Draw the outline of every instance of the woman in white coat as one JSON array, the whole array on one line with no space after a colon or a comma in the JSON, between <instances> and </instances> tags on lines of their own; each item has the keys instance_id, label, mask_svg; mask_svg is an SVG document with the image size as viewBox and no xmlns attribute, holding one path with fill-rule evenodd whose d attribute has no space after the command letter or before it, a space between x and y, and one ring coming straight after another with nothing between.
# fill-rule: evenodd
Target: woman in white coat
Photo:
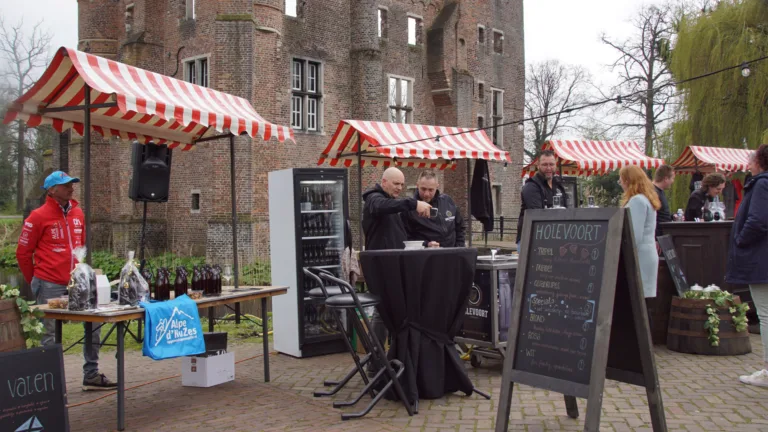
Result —
<instances>
[{"instance_id":1,"label":"woman in white coat","mask_svg":"<svg viewBox=\"0 0 768 432\"><path fill-rule=\"evenodd\" d=\"M658 196L651 181L643 170L637 166L628 166L621 169L619 174L620 178L619 183L624 191L622 205L629 210L632 222L644 294L645 298L656 297L659 258L657 253L655 236L656 220L656 212L661 206Z\"/></svg>"}]
</instances>

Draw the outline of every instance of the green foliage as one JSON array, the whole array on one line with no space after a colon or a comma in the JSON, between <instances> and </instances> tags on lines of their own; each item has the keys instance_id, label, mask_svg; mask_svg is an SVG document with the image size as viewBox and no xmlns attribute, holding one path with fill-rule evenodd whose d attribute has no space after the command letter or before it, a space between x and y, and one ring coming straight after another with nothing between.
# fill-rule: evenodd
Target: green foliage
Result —
<instances>
[{"instance_id":1,"label":"green foliage","mask_svg":"<svg viewBox=\"0 0 768 432\"><path fill-rule=\"evenodd\" d=\"M20 290L17 288L12 288L5 285L0 285L0 299L4 300L13 299L20 313L21 319L20 323L25 339L30 346L38 346L45 329L41 320L44 315L42 311L31 307L35 302L29 302L20 296Z\"/></svg>"},{"instance_id":2,"label":"green foliage","mask_svg":"<svg viewBox=\"0 0 768 432\"><path fill-rule=\"evenodd\" d=\"M619 171L615 170L603 175L599 175L591 176L584 181L585 188L585 192L595 197L596 204L601 207L615 207L619 206L620 201L623 191L618 183L619 175ZM584 197L585 202L586 204L586 197Z\"/></svg>"},{"instance_id":3,"label":"green foliage","mask_svg":"<svg viewBox=\"0 0 768 432\"><path fill-rule=\"evenodd\" d=\"M91 265L94 269L98 269L102 270L103 274L107 276L110 281L115 280L119 278L120 272L125 263L125 260L119 258L106 251L97 251L91 254Z\"/></svg>"},{"instance_id":4,"label":"green foliage","mask_svg":"<svg viewBox=\"0 0 768 432\"><path fill-rule=\"evenodd\" d=\"M720 339L719 334L720 318L719 314L727 308L728 311L731 315L733 326L737 332L745 332L748 326L748 320L746 314L750 308L747 303L734 304L734 295L726 291L715 290L710 292L700 291L689 291L683 294L683 298L689 299L710 300L714 302L714 307L710 302L705 305L708 318L703 327L708 330L708 339L711 345L715 347L719 346Z\"/></svg>"},{"instance_id":5,"label":"green foliage","mask_svg":"<svg viewBox=\"0 0 768 432\"><path fill-rule=\"evenodd\" d=\"M15 252L16 248L16 244L8 244L0 248L0 268L17 268L17 262Z\"/></svg>"},{"instance_id":6,"label":"green foliage","mask_svg":"<svg viewBox=\"0 0 768 432\"><path fill-rule=\"evenodd\" d=\"M240 284L243 285L247 285L266 286L271 285L271 263L268 261L257 261L253 263L243 266L240 272L241 273Z\"/></svg>"},{"instance_id":7,"label":"green foliage","mask_svg":"<svg viewBox=\"0 0 768 432\"><path fill-rule=\"evenodd\" d=\"M680 85L678 89L682 95L682 112L672 129L674 157L680 154L687 145L696 145L737 148L755 148L768 137L768 110L766 106L768 99L768 62L750 64L751 74L748 78L743 77L739 68ZM763 57L768 50L768 2L761 0L736 0L729 2L721 2L710 12L686 15L679 22L677 39L671 56L670 67L676 79L681 80L738 65L745 61ZM675 207L683 207L691 193L688 187L690 176L682 176L672 189L672 201Z\"/></svg>"}]
</instances>

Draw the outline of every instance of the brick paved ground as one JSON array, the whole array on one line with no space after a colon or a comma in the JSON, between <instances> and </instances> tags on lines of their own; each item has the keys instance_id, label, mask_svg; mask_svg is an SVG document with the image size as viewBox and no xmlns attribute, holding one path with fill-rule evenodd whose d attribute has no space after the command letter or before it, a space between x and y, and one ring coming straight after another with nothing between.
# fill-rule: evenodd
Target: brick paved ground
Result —
<instances>
[{"instance_id":1,"label":"brick paved ground","mask_svg":"<svg viewBox=\"0 0 768 432\"><path fill-rule=\"evenodd\" d=\"M180 385L180 377L164 380L129 391L126 399L127 431L241 431L286 430L326 431L345 430L386 431L491 431L494 424L500 385L501 363L490 363L478 369L467 366L477 388L492 393L492 400L454 395L431 401L421 401L419 415L408 417L402 405L383 400L364 420L341 422L338 410L331 408L331 399L314 399L311 392L322 387L323 379L340 377L352 362L347 354L302 360L271 354L272 383L262 383L262 358L256 358L237 364L236 381L208 389L185 388ZM690 356L671 352L663 347L655 347L669 431L768 431L768 390L741 385L737 378L739 374L753 371L761 362L762 347L759 337L752 335L753 353L745 356L725 357ZM561 395L522 386L515 388L510 430L523 431L581 430L584 422L566 417ZM607 381L604 398L601 431L649 431L649 416L643 390L633 386ZM69 408L72 431L98 431L115 430L116 419L115 396L110 396L96 402ZM179 374L179 360L155 362L131 352L126 359L127 387ZM73 405L93 399L102 394L80 391L80 355L67 355L65 361L70 401ZM243 344L233 348L239 361L261 353L261 344ZM103 369L114 379L114 359L110 354L102 358ZM585 401L579 400L580 413L585 414ZM337 399L346 398L352 393L351 389ZM360 389L357 378L350 385Z\"/></svg>"}]
</instances>

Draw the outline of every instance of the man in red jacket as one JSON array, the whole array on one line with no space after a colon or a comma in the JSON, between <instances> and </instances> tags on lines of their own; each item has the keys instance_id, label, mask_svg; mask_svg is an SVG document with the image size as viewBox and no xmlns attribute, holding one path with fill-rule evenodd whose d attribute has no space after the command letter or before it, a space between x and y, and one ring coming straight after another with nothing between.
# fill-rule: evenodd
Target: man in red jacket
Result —
<instances>
[{"instance_id":1,"label":"man in red jacket","mask_svg":"<svg viewBox=\"0 0 768 432\"><path fill-rule=\"evenodd\" d=\"M73 178L61 171L55 171L47 177L42 188L48 192L45 204L31 213L24 223L17 247L16 254L18 265L36 297L37 304L47 304L47 300L68 295L67 287L71 271L75 268L76 260L72 253L73 249L85 245L84 213L72 197L74 190L73 184L79 182L79 178ZM116 384L98 372L98 358L100 343L100 332L98 328L91 333L91 349L84 346L83 350L85 362L83 368L84 373L83 390L108 390L116 388ZM54 344L54 321L47 319L43 321L46 329L41 341L42 345Z\"/></svg>"}]
</instances>

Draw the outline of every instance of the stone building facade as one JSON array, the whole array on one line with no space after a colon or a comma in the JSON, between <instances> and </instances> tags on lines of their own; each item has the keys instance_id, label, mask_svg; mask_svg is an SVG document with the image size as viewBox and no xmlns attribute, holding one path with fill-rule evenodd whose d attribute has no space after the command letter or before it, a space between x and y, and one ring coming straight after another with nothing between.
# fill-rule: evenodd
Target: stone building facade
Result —
<instances>
[{"instance_id":1,"label":"stone building facade","mask_svg":"<svg viewBox=\"0 0 768 432\"><path fill-rule=\"evenodd\" d=\"M314 167L341 118L391 121L390 116L404 116L409 123L468 127L513 121L523 116L524 88L523 0L93 0L79 0L79 49L145 69L205 85L249 100L264 118L274 123L295 126L296 143L261 142L242 137L236 140L236 167L241 263L269 257L268 172L291 167ZM230 200L230 160L227 140L207 142L188 152L174 151L169 203L148 205L149 253L170 252L207 256L212 261L228 260L231 255ZM131 148L128 142L101 140L92 146L93 179L92 230L96 249L110 248L119 253L137 247L143 206L128 199ZM506 170L502 164L491 163L497 216L516 217L519 210L520 166L523 156L523 133L514 126L506 126L495 137L499 146L510 152L513 162ZM461 161L456 170L439 174L441 188L465 208L467 162ZM69 157L60 157L72 174L81 173L81 138L60 135ZM355 219L358 206L356 167L349 171L350 217ZM380 169L363 170L363 189L372 186L380 176ZM414 186L418 170L405 169L408 186ZM398 101L390 100L391 83L401 90ZM193 196L200 207L192 209Z\"/></svg>"}]
</instances>

